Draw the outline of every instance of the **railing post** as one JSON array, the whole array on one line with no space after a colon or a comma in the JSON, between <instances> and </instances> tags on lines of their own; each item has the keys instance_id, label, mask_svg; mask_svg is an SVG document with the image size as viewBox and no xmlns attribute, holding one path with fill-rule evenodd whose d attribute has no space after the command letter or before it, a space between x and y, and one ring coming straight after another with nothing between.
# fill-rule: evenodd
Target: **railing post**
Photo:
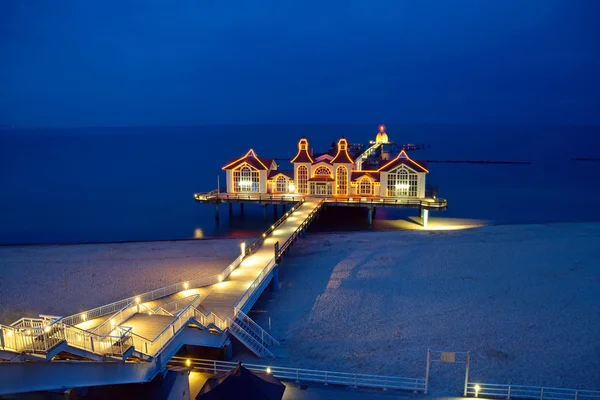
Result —
<instances>
[{"instance_id":1,"label":"railing post","mask_svg":"<svg viewBox=\"0 0 600 400\"><path fill-rule=\"evenodd\" d=\"M357 388L357 374L354 374L354 384L353 388Z\"/></svg>"},{"instance_id":2,"label":"railing post","mask_svg":"<svg viewBox=\"0 0 600 400\"><path fill-rule=\"evenodd\" d=\"M217 368L216 361L213 362L214 366L214 375L218 374L217 373Z\"/></svg>"},{"instance_id":3,"label":"railing post","mask_svg":"<svg viewBox=\"0 0 600 400\"><path fill-rule=\"evenodd\" d=\"M544 388L542 387L541 389L540 400L544 400L543 399Z\"/></svg>"},{"instance_id":4,"label":"railing post","mask_svg":"<svg viewBox=\"0 0 600 400\"><path fill-rule=\"evenodd\" d=\"M297 372L296 370L297 374L296 384L297 383L299 383L299 371L297 368Z\"/></svg>"},{"instance_id":5,"label":"railing post","mask_svg":"<svg viewBox=\"0 0 600 400\"><path fill-rule=\"evenodd\" d=\"M465 373L464 392L463 397L466 397L467 393L468 383L469 372L470 362L470 352L467 352L466 357L466 366Z\"/></svg>"},{"instance_id":6,"label":"railing post","mask_svg":"<svg viewBox=\"0 0 600 400\"><path fill-rule=\"evenodd\" d=\"M507 399L510 400L511 392L511 387L509 384L508 389Z\"/></svg>"},{"instance_id":7,"label":"railing post","mask_svg":"<svg viewBox=\"0 0 600 400\"><path fill-rule=\"evenodd\" d=\"M578 400L578 391L575 391L575 396L574 400Z\"/></svg>"},{"instance_id":8,"label":"railing post","mask_svg":"<svg viewBox=\"0 0 600 400\"><path fill-rule=\"evenodd\" d=\"M427 394L428 392L429 371L430 369L430 349L428 349L427 353L426 372L425 379L425 383L424 394Z\"/></svg>"},{"instance_id":9,"label":"railing post","mask_svg":"<svg viewBox=\"0 0 600 400\"><path fill-rule=\"evenodd\" d=\"M326 370L325 377L325 381L324 385L327 386L328 386L328 373Z\"/></svg>"}]
</instances>

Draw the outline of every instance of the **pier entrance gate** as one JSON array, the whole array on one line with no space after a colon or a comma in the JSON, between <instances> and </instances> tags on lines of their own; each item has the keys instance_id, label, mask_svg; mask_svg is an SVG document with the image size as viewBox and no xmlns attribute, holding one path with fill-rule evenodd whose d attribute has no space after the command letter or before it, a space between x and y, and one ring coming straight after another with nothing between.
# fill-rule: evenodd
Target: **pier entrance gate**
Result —
<instances>
[{"instance_id":1,"label":"pier entrance gate","mask_svg":"<svg viewBox=\"0 0 600 400\"><path fill-rule=\"evenodd\" d=\"M470 352L457 352L447 351L427 350L427 358L425 380L425 395L433 388L434 391L451 391L455 393L461 389L466 397L466 394L470 363ZM433 379L431 373L433 369L434 374Z\"/></svg>"}]
</instances>

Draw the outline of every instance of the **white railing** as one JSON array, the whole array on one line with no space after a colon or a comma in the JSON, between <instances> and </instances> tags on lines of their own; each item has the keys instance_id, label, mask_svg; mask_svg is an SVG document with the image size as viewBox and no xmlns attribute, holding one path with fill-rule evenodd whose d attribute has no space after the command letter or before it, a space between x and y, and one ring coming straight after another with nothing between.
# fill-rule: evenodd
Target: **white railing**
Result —
<instances>
[{"instance_id":1,"label":"white railing","mask_svg":"<svg viewBox=\"0 0 600 400\"><path fill-rule=\"evenodd\" d=\"M122 300L90 310L60 319L53 323L59 322L69 325L74 325L110 314L114 314L122 309L132 302L143 303L151 301L177 293L185 290L209 286L223 281L230 275L232 271L240 265L243 259L240 254L227 268L225 268L221 274L204 277L174 284L164 287L139 295Z\"/></svg>"},{"instance_id":2,"label":"white railing","mask_svg":"<svg viewBox=\"0 0 600 400\"><path fill-rule=\"evenodd\" d=\"M281 194L259 193L217 193L217 189L212 191L207 193L195 193L194 197L196 201L209 201L218 199L226 201L231 200L268 201L295 202L304 200L306 195L296 194Z\"/></svg>"},{"instance_id":3,"label":"white railing","mask_svg":"<svg viewBox=\"0 0 600 400\"><path fill-rule=\"evenodd\" d=\"M101 324L92 329L88 331L100 335L105 335L109 333L116 327L139 311L138 305L132 302L128 302L124 307L108 318L104 320Z\"/></svg>"},{"instance_id":4,"label":"white railing","mask_svg":"<svg viewBox=\"0 0 600 400\"><path fill-rule=\"evenodd\" d=\"M245 324L252 333L258 338L260 338L261 343L263 346L280 345L278 341L268 333L259 325L242 311L238 308L234 308L234 313L235 319L240 325Z\"/></svg>"},{"instance_id":5,"label":"white railing","mask_svg":"<svg viewBox=\"0 0 600 400\"><path fill-rule=\"evenodd\" d=\"M370 156L376 149L380 147L383 143L379 142L381 143L376 143L367 149L355 160L355 164L356 168L358 171L362 170L362 165L364 160Z\"/></svg>"},{"instance_id":6,"label":"white railing","mask_svg":"<svg viewBox=\"0 0 600 400\"><path fill-rule=\"evenodd\" d=\"M405 390L416 392L424 392L425 384L425 378L413 378L363 374L293 368L252 364L248 364L244 363L243 366L252 371L264 373L268 371L275 377L279 379L298 382L309 382L367 388L371 388ZM173 357L170 362L175 365L187 366L186 360L189 360L189 368L211 374L216 374L233 370L238 363L232 362L198 359L189 359L182 357Z\"/></svg>"},{"instance_id":7,"label":"white railing","mask_svg":"<svg viewBox=\"0 0 600 400\"><path fill-rule=\"evenodd\" d=\"M347 204L363 204L376 206L380 204L389 205L404 205L417 206L425 208L431 208L436 209L448 207L448 200L440 198L430 199L429 198L423 199L402 199L375 197L375 198L356 196L356 197L338 198L331 197L325 198L326 202L340 205Z\"/></svg>"},{"instance_id":8,"label":"white railing","mask_svg":"<svg viewBox=\"0 0 600 400\"><path fill-rule=\"evenodd\" d=\"M229 332L234 336L248 348L256 355L261 358L269 357L274 358L273 353L269 350L262 344L249 332L237 323L229 318L228 317L229 328Z\"/></svg>"},{"instance_id":9,"label":"white railing","mask_svg":"<svg viewBox=\"0 0 600 400\"><path fill-rule=\"evenodd\" d=\"M245 292L234 306L234 310L235 309L243 310L246 305L251 303L250 300L252 299L265 278L269 275L276 263L275 256L269 260L269 261L265 267Z\"/></svg>"},{"instance_id":10,"label":"white railing","mask_svg":"<svg viewBox=\"0 0 600 400\"><path fill-rule=\"evenodd\" d=\"M600 391L582 390L559 388L531 386L479 383L469 382L467 386L467 394L476 397L481 397L528 399L536 399L541 400L545 399L552 400L596 400L600 399Z\"/></svg>"}]
</instances>

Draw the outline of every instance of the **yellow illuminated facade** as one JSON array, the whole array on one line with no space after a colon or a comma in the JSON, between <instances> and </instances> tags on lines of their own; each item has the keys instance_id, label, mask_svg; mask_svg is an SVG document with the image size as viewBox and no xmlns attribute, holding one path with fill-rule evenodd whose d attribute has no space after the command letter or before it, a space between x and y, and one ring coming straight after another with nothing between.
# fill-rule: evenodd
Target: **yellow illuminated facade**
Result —
<instances>
[{"instance_id":1,"label":"yellow illuminated facade","mask_svg":"<svg viewBox=\"0 0 600 400\"><path fill-rule=\"evenodd\" d=\"M234 194L264 194L281 195L296 194L321 197L396 198L409 198L420 199L425 198L426 175L428 171L424 162L412 160L403 149L392 159L382 158L377 168L369 170L362 169L363 160L355 159L350 155L348 141L342 137L337 143L337 151L319 155L315 157L310 150L307 138L300 138L296 155L290 162L292 168L283 170L271 159L260 157L252 150L240 158L232 160L222 168L226 171L227 193ZM375 140L369 143L376 145L389 144L388 136L382 124Z\"/></svg>"}]
</instances>

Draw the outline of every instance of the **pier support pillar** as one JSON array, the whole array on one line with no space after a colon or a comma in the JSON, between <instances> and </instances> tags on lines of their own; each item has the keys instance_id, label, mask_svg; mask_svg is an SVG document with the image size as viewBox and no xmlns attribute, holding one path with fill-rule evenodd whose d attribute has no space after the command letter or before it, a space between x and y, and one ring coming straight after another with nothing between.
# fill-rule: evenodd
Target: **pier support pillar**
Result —
<instances>
[{"instance_id":1,"label":"pier support pillar","mask_svg":"<svg viewBox=\"0 0 600 400\"><path fill-rule=\"evenodd\" d=\"M233 206L231 202L230 201L228 205L229 209L229 216L232 216L233 212Z\"/></svg>"},{"instance_id":2,"label":"pier support pillar","mask_svg":"<svg viewBox=\"0 0 600 400\"><path fill-rule=\"evenodd\" d=\"M219 216L219 207L218 203L216 204L215 205L215 220L218 221L219 221L220 217Z\"/></svg>"},{"instance_id":3,"label":"pier support pillar","mask_svg":"<svg viewBox=\"0 0 600 400\"><path fill-rule=\"evenodd\" d=\"M373 207L373 216L375 219L377 211L377 207Z\"/></svg>"},{"instance_id":4,"label":"pier support pillar","mask_svg":"<svg viewBox=\"0 0 600 400\"><path fill-rule=\"evenodd\" d=\"M421 208L420 210L422 226L425 227L429 226L428 225L428 220L429 210L424 208Z\"/></svg>"},{"instance_id":5,"label":"pier support pillar","mask_svg":"<svg viewBox=\"0 0 600 400\"><path fill-rule=\"evenodd\" d=\"M263 205L264 209L264 219L266 220L267 218L268 204L264 204L266 205Z\"/></svg>"},{"instance_id":6,"label":"pier support pillar","mask_svg":"<svg viewBox=\"0 0 600 400\"><path fill-rule=\"evenodd\" d=\"M244 216L244 203L240 203L240 212L241 216Z\"/></svg>"},{"instance_id":7,"label":"pier support pillar","mask_svg":"<svg viewBox=\"0 0 600 400\"><path fill-rule=\"evenodd\" d=\"M272 270L273 276L271 282L271 291L274 292L278 292L279 290L279 266L275 266Z\"/></svg>"},{"instance_id":8,"label":"pier support pillar","mask_svg":"<svg viewBox=\"0 0 600 400\"><path fill-rule=\"evenodd\" d=\"M368 207L368 221L369 225L372 225L373 221L374 208L372 207Z\"/></svg>"}]
</instances>

